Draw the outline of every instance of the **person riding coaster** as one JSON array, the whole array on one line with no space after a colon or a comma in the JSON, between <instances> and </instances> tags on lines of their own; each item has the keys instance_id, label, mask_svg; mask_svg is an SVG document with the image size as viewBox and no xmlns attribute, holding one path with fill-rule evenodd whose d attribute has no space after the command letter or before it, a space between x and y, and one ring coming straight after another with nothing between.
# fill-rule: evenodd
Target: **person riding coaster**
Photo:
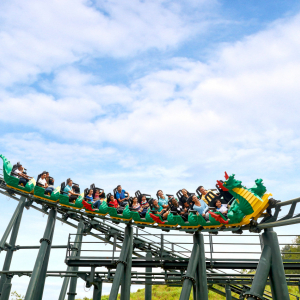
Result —
<instances>
[{"instance_id":1,"label":"person riding coaster","mask_svg":"<svg viewBox=\"0 0 300 300\"><path fill-rule=\"evenodd\" d=\"M147 212L149 204L148 203L146 200L146 197L144 197L144 202L142 198L142 203L140 204L137 197L133 197L131 201L131 210L133 211L137 211L139 213L140 217L145 218L145 216Z\"/></svg>"},{"instance_id":2,"label":"person riding coaster","mask_svg":"<svg viewBox=\"0 0 300 300\"><path fill-rule=\"evenodd\" d=\"M174 197L170 199L169 204L171 213L175 215L180 215L184 221L187 221L188 219L188 208L181 206L183 205L179 202L178 202Z\"/></svg>"},{"instance_id":3,"label":"person riding coaster","mask_svg":"<svg viewBox=\"0 0 300 300\"><path fill-rule=\"evenodd\" d=\"M25 171L25 170L22 165L23 164L18 163L16 166L16 169L12 171L12 176L19 178L19 185L25 187L27 183L33 177L28 176Z\"/></svg>"},{"instance_id":4,"label":"person riding coaster","mask_svg":"<svg viewBox=\"0 0 300 300\"><path fill-rule=\"evenodd\" d=\"M99 209L100 206L101 204L100 198L98 201L98 199L94 199L93 196L93 189L89 189L87 195L86 194L85 198L87 201L87 203L91 204L93 209Z\"/></svg>"},{"instance_id":5,"label":"person riding coaster","mask_svg":"<svg viewBox=\"0 0 300 300\"><path fill-rule=\"evenodd\" d=\"M193 204L193 210L197 212L197 215L201 215L203 217L207 220L208 220L208 214L209 206L201 199L199 200L196 195L194 195L190 197L189 202L192 202Z\"/></svg>"},{"instance_id":6,"label":"person riding coaster","mask_svg":"<svg viewBox=\"0 0 300 300\"><path fill-rule=\"evenodd\" d=\"M160 204L159 204L158 200L154 199L153 198L152 204L150 208L151 208L151 211L155 212L153 213L157 213L163 218L161 219L166 220L170 211L169 212L169 208L162 208L164 207Z\"/></svg>"},{"instance_id":7,"label":"person riding coaster","mask_svg":"<svg viewBox=\"0 0 300 300\"><path fill-rule=\"evenodd\" d=\"M76 200L79 195L80 197L79 191L79 187L77 185L71 186L73 185L73 181L69 178L67 180L67 184L64 189L64 194L68 195L69 199L69 202L74 203L75 203Z\"/></svg>"},{"instance_id":8,"label":"person riding coaster","mask_svg":"<svg viewBox=\"0 0 300 300\"><path fill-rule=\"evenodd\" d=\"M47 173L49 176L49 173L45 171L38 176L37 184L45 189L45 193L43 193L47 195L51 195L51 194L54 190L55 189L53 185L54 183L54 179L49 177L49 181L48 179L49 185L47 182L47 178L46 180Z\"/></svg>"},{"instance_id":9,"label":"person riding coaster","mask_svg":"<svg viewBox=\"0 0 300 300\"><path fill-rule=\"evenodd\" d=\"M124 209L124 207L120 206L118 201L116 201L118 200L114 198L114 195L109 195L109 199L107 201L109 207L111 207L116 208L117 212L117 214L122 214L122 213Z\"/></svg>"}]
</instances>

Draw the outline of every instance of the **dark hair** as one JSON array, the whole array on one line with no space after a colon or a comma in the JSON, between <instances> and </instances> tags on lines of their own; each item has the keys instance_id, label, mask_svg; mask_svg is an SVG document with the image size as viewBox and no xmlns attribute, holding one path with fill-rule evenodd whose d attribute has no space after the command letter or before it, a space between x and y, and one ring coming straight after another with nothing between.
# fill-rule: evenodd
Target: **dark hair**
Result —
<instances>
[{"instance_id":1,"label":"dark hair","mask_svg":"<svg viewBox=\"0 0 300 300\"><path fill-rule=\"evenodd\" d=\"M67 185L71 180L72 182L71 178L68 178L67 181Z\"/></svg>"},{"instance_id":2,"label":"dark hair","mask_svg":"<svg viewBox=\"0 0 300 300\"><path fill-rule=\"evenodd\" d=\"M199 191L202 187L203 189L203 186L199 186L198 189Z\"/></svg>"},{"instance_id":3,"label":"dark hair","mask_svg":"<svg viewBox=\"0 0 300 300\"><path fill-rule=\"evenodd\" d=\"M120 184L119 186L118 184L117 189L122 186Z\"/></svg>"},{"instance_id":4,"label":"dark hair","mask_svg":"<svg viewBox=\"0 0 300 300\"><path fill-rule=\"evenodd\" d=\"M138 199L136 196L132 198L132 201L135 199L139 200Z\"/></svg>"},{"instance_id":5,"label":"dark hair","mask_svg":"<svg viewBox=\"0 0 300 300\"><path fill-rule=\"evenodd\" d=\"M217 199L214 204L215 208L218 201L219 202L222 204L222 201L219 199Z\"/></svg>"},{"instance_id":6,"label":"dark hair","mask_svg":"<svg viewBox=\"0 0 300 300\"><path fill-rule=\"evenodd\" d=\"M159 190L158 189L157 194L161 191L162 193L162 190Z\"/></svg>"},{"instance_id":7,"label":"dark hair","mask_svg":"<svg viewBox=\"0 0 300 300\"><path fill-rule=\"evenodd\" d=\"M91 190L92 192L93 190L93 189L89 189L88 192L89 194Z\"/></svg>"},{"instance_id":8,"label":"dark hair","mask_svg":"<svg viewBox=\"0 0 300 300\"><path fill-rule=\"evenodd\" d=\"M54 178L50 177L49 180L49 184L53 185L54 183Z\"/></svg>"},{"instance_id":9,"label":"dark hair","mask_svg":"<svg viewBox=\"0 0 300 300\"><path fill-rule=\"evenodd\" d=\"M112 193L109 198L113 197L114 199L114 195Z\"/></svg>"}]
</instances>

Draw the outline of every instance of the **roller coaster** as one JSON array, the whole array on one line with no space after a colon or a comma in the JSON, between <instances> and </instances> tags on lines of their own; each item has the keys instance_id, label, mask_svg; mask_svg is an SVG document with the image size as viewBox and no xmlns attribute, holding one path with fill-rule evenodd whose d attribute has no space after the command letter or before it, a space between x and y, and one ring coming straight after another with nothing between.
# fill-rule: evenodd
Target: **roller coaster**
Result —
<instances>
[{"instance_id":1,"label":"roller coaster","mask_svg":"<svg viewBox=\"0 0 300 300\"><path fill-rule=\"evenodd\" d=\"M194 210L192 200L188 199L189 213L186 219L172 209L165 219L153 208L154 198L137 190L136 195L140 200L142 195L146 197L149 207L144 217L134 210L131 198L124 209L120 210L109 205L110 194L103 198L100 207L96 209L86 199L87 190L78 196L74 204L64 191L65 182L49 193L32 178L23 184L14 173L14 166L1 154L3 162L3 176L0 180L0 193L18 201L18 205L0 241L0 251L6 251L6 256L1 274L0 286L1 300L8 300L11 289L11 280L14 275L26 275L31 277L24 300L35 299L42 299L46 276L65 276L59 299L64 300L70 282L68 300L75 300L77 279L82 277L88 287L94 286L93 299L101 299L102 282L112 283L109 300L117 299L119 289L121 285L121 300L130 299L130 284L145 284L145 299L151 300L151 284L166 284L172 286L182 286L181 299L189 299L192 288L194 299L208 299L208 288L230 299L291 299L287 285L300 285L300 276L296 274L287 278L284 270L298 270L300 265L298 260L282 261L277 235L273 230L274 227L300 223L300 214L295 213L299 198L281 202L273 200L260 179L256 179L254 187L247 189L234 175L228 176L225 172L225 181L217 180L218 193L207 193L204 198L210 208L206 216L199 214ZM22 249L16 242L22 215L24 208L33 208L48 215L47 224L33 271L9 271L14 251ZM262 251L260 260L242 259L213 259L213 247L212 236L232 232L240 236L246 231L259 235ZM48 272L48 262L52 246L52 241L56 219L78 229L73 241L71 234L66 247L67 251L65 261L68 266L67 271ZM112 246L110 258L81 256L85 244L83 240L87 235ZM185 249L189 255L182 256L182 244L166 240L166 234L158 234L159 241L152 240L158 235L138 233L148 228L159 229L163 232L171 232L173 237L181 232L194 239L190 243L193 249ZM239 273L222 273L222 269L256 269L256 273L245 276ZM229 207L226 216L212 207L218 200ZM211 259L206 257L204 233L208 233ZM131 268L145 268L146 272L135 275ZM272 295L266 295L265 287L268 283L271 287ZM151 268L163 268L164 274L153 272ZM289 213L281 217L280 211L287 208ZM79 271L78 267L89 267L90 271ZM99 267L106 267L108 272L96 271ZM172 206L173 195L170 195L168 206ZM198 199L204 197L197 189ZM103 190L91 185L92 189ZM77 226L68 219L78 222ZM239 298L234 297L232 293L238 294ZM10 242L6 242L10 234ZM225 289L215 288L216 285ZM179 191L176 196L182 196ZM96 234L93 229L101 233ZM273 208L275 213L270 213Z\"/></svg>"}]
</instances>

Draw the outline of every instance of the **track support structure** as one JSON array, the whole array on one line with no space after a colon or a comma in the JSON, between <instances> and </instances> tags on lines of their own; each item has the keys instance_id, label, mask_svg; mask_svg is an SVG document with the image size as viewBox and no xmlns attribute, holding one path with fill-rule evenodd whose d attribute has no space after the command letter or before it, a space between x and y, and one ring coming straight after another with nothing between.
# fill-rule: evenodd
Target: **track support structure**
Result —
<instances>
[{"instance_id":1,"label":"track support structure","mask_svg":"<svg viewBox=\"0 0 300 300\"><path fill-rule=\"evenodd\" d=\"M94 283L93 297L93 300L101 300L102 292L102 281L98 281L100 282Z\"/></svg>"},{"instance_id":2,"label":"track support structure","mask_svg":"<svg viewBox=\"0 0 300 300\"><path fill-rule=\"evenodd\" d=\"M130 282L130 278L131 269L132 258L128 259L129 256L132 257L133 234L133 230L130 224L126 225L124 240L119 259L117 262L117 266L115 275L111 289L111 292L109 296L109 300L116 300L118 295L119 288L122 281L121 294L121 299L124 300L130 299ZM129 286L124 285L129 281ZM127 267L125 272L124 273L125 267ZM125 289L129 289L126 292Z\"/></svg>"},{"instance_id":3,"label":"track support structure","mask_svg":"<svg viewBox=\"0 0 300 300\"><path fill-rule=\"evenodd\" d=\"M57 212L56 208L52 208L49 213L46 228L43 237L40 241L41 245L38 253L34 267L24 300L41 300L43 292L48 263L51 249L52 240L54 232Z\"/></svg>"},{"instance_id":4,"label":"track support structure","mask_svg":"<svg viewBox=\"0 0 300 300\"><path fill-rule=\"evenodd\" d=\"M79 256L80 255L80 251L82 239L82 235L85 228L85 224L84 224L83 220L81 220L78 225L77 229L77 233L73 247L74 249L72 250L71 257ZM65 297L67 292L68 284L69 286L70 277L65 277L63 283L58 300L65 300ZM69 267L68 266L67 271L75 271L75 267ZM75 289L76 291L76 287L75 285ZM76 278L75 278L76 280L78 279ZM74 288L74 283L73 286Z\"/></svg>"},{"instance_id":5,"label":"track support structure","mask_svg":"<svg viewBox=\"0 0 300 300\"><path fill-rule=\"evenodd\" d=\"M268 245L264 245L264 246L258 266L256 271L250 291L245 293L246 296L248 300L252 300L263 299L263 296L265 288L269 274L271 266L272 253L271 249Z\"/></svg>"},{"instance_id":6,"label":"track support structure","mask_svg":"<svg viewBox=\"0 0 300 300\"><path fill-rule=\"evenodd\" d=\"M203 234L197 231L193 236L194 244L189 262L186 273L183 277L183 282L182 289L180 297L180 300L187 300L189 299L192 287L193 287L193 298L199 300L208 300L208 292L206 270L206 263L205 254L204 241Z\"/></svg>"},{"instance_id":7,"label":"track support structure","mask_svg":"<svg viewBox=\"0 0 300 300\"><path fill-rule=\"evenodd\" d=\"M272 296L274 300L289 300L289 294L283 264L278 239L276 232L273 231L273 228L267 228L262 235L262 239L264 247L269 246L271 250L272 255L271 256L271 266L269 274L270 284L271 284Z\"/></svg>"},{"instance_id":8,"label":"track support structure","mask_svg":"<svg viewBox=\"0 0 300 300\"><path fill-rule=\"evenodd\" d=\"M229 284L226 284L225 286L226 300L232 300L231 288Z\"/></svg>"},{"instance_id":9,"label":"track support structure","mask_svg":"<svg viewBox=\"0 0 300 300\"><path fill-rule=\"evenodd\" d=\"M19 204L6 230L2 239L4 243L5 243L9 233L10 233L11 229L12 229L10 240L3 266L2 271L9 271L13 255L13 253L15 250L15 246L18 234L21 221L25 204L26 198L22 196L20 200ZM8 276L6 274L2 274L0 281L0 296L1 296L3 288L6 282ZM9 279L9 283L10 285L11 278ZM9 299L7 298L2 298L5 299Z\"/></svg>"},{"instance_id":10,"label":"track support structure","mask_svg":"<svg viewBox=\"0 0 300 300\"><path fill-rule=\"evenodd\" d=\"M146 280L145 280L147 284L145 286L145 300L151 300L152 298L152 296L151 275L146 275ZM146 254L146 260L151 260L152 256L151 252L149 250ZM146 267L146 273L152 274L152 268L150 267Z\"/></svg>"}]
</instances>

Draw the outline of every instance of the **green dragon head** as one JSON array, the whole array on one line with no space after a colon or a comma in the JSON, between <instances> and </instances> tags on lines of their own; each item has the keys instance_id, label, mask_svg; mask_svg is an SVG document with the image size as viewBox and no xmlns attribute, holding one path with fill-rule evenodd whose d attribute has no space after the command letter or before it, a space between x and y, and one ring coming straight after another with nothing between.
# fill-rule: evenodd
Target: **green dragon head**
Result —
<instances>
[{"instance_id":1,"label":"green dragon head","mask_svg":"<svg viewBox=\"0 0 300 300\"><path fill-rule=\"evenodd\" d=\"M224 182L223 186L229 190L231 190L235 188L240 188L242 187L241 183L243 182L240 181L235 179L235 174L232 174L232 175L228 177L228 179Z\"/></svg>"}]
</instances>

